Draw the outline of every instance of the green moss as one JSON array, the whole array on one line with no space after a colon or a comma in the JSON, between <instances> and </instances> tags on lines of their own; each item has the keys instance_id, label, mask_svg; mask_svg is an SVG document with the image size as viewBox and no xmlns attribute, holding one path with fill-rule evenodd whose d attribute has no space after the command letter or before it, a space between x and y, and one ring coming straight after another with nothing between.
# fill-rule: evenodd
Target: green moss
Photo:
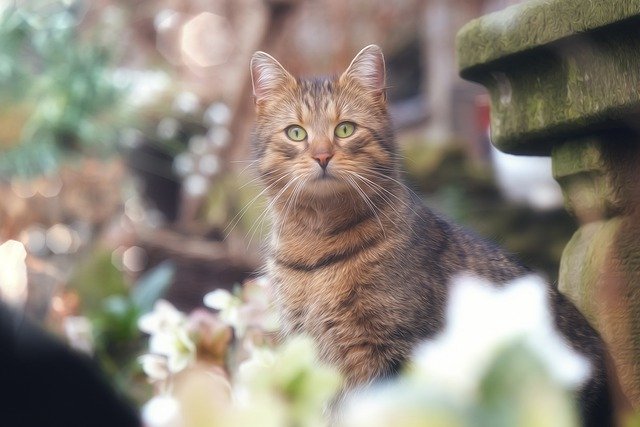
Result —
<instances>
[{"instance_id":1,"label":"green moss","mask_svg":"<svg viewBox=\"0 0 640 427\"><path fill-rule=\"evenodd\" d=\"M485 16L470 22L461 29L457 37L459 67L463 71L515 53L529 50L569 36L596 29L640 14L640 2L633 0L538 0L525 2Z\"/></svg>"},{"instance_id":2,"label":"green moss","mask_svg":"<svg viewBox=\"0 0 640 427\"><path fill-rule=\"evenodd\" d=\"M623 122L640 109L640 40L637 29L640 25L640 2L634 1L609 0L597 2L568 0L560 1L526 3L480 19L469 28L504 27L501 36L495 39L469 36L470 29L466 27L459 34L459 56L462 77L479 82L488 88L491 96L491 124L494 144L503 151L518 154L549 155L553 145L573 137ZM566 15L578 3L584 6L567 21ZM532 39L525 43L522 38L530 32ZM534 14L544 16L538 20L533 19ZM498 25L499 19L505 19L504 25ZM602 28L603 23L612 24Z\"/></svg>"}]
</instances>

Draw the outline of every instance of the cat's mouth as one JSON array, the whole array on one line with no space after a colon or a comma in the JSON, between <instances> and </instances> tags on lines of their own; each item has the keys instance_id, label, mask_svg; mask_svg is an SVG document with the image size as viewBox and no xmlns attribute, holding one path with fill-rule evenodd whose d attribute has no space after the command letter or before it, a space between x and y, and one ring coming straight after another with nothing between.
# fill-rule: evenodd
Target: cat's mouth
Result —
<instances>
[{"instance_id":1,"label":"cat's mouth","mask_svg":"<svg viewBox=\"0 0 640 427\"><path fill-rule=\"evenodd\" d=\"M308 181L308 185L305 186L317 197L334 196L342 190L343 182L337 175L324 171L323 171Z\"/></svg>"},{"instance_id":2,"label":"cat's mouth","mask_svg":"<svg viewBox=\"0 0 640 427\"><path fill-rule=\"evenodd\" d=\"M330 174L326 169L319 173L313 180L314 182L323 181L336 181L337 179L334 175Z\"/></svg>"}]
</instances>

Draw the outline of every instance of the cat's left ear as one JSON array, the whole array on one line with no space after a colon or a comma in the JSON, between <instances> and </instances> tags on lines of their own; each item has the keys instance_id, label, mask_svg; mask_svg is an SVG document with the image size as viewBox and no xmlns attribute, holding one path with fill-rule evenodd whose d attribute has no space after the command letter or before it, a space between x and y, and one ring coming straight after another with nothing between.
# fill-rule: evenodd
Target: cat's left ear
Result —
<instances>
[{"instance_id":1,"label":"cat's left ear","mask_svg":"<svg viewBox=\"0 0 640 427\"><path fill-rule=\"evenodd\" d=\"M257 104L266 99L273 93L289 83L295 83L295 79L291 76L277 60L265 52L258 51L253 54L250 65L254 99Z\"/></svg>"},{"instance_id":2,"label":"cat's left ear","mask_svg":"<svg viewBox=\"0 0 640 427\"><path fill-rule=\"evenodd\" d=\"M340 79L342 81L349 78L355 80L364 87L380 95L384 95L385 87L385 64L383 54L379 46L373 44L365 47L356 55L347 69L342 75Z\"/></svg>"}]
</instances>

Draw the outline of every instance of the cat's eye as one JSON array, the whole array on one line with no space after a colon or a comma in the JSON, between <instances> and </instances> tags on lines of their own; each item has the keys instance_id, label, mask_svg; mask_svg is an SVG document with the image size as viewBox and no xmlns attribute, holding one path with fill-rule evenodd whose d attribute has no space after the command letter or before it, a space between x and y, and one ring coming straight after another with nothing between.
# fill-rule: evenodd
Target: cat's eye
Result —
<instances>
[{"instance_id":1,"label":"cat's eye","mask_svg":"<svg viewBox=\"0 0 640 427\"><path fill-rule=\"evenodd\" d=\"M336 127L334 132L337 137L341 138L345 138L350 136L354 133L355 129L355 124L351 122L342 122Z\"/></svg>"},{"instance_id":2,"label":"cat's eye","mask_svg":"<svg viewBox=\"0 0 640 427\"><path fill-rule=\"evenodd\" d=\"M287 137L292 140L297 142L302 141L307 137L307 133L303 127L297 125L288 126L285 130Z\"/></svg>"}]
</instances>

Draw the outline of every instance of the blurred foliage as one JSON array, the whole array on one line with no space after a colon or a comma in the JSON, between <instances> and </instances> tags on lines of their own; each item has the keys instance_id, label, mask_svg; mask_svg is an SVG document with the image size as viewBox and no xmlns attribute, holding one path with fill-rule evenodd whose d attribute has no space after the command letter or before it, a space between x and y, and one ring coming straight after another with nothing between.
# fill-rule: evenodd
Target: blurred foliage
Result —
<instances>
[{"instance_id":1,"label":"blurred foliage","mask_svg":"<svg viewBox=\"0 0 640 427\"><path fill-rule=\"evenodd\" d=\"M579 425L575 403L568 391L558 387L538 358L523 345L516 343L497 353L480 384L479 403L478 407L473 413L478 425L490 427L530 426L568 426Z\"/></svg>"},{"instance_id":2,"label":"blurred foliage","mask_svg":"<svg viewBox=\"0 0 640 427\"><path fill-rule=\"evenodd\" d=\"M175 268L170 262L161 263L138 278L132 286L128 285L122 272L113 265L111 251L97 250L76 272L69 282L69 289L77 292L82 304L81 312L90 320L93 327L94 353L109 376L120 391L141 400L148 392L140 376L141 370L135 358L143 348L138 323L140 316L151 310L155 301L165 293L174 278ZM136 376L141 381L133 381Z\"/></svg>"},{"instance_id":3,"label":"blurred foliage","mask_svg":"<svg viewBox=\"0 0 640 427\"><path fill-rule=\"evenodd\" d=\"M117 103L120 93L111 76L109 49L95 37L81 33L79 27L80 7L73 2L56 2L26 1L16 5L5 6L0 12L0 96L4 101L0 111L5 127L0 139L0 150L7 150L0 157L0 176L17 174L28 176L53 171L64 157L79 153L101 155L114 151L118 116Z\"/></svg>"},{"instance_id":4,"label":"blurred foliage","mask_svg":"<svg viewBox=\"0 0 640 427\"><path fill-rule=\"evenodd\" d=\"M488 239L504 247L529 267L544 274L550 281L557 281L559 262L563 250L576 228L575 221L562 208L546 211L536 211L525 205L517 205L505 199L497 188L489 165L474 164L466 157L461 141L452 141L446 144L429 144L421 140L406 141L402 146L408 181L414 189L426 199L428 205L453 220L463 224Z\"/></svg>"},{"instance_id":5,"label":"blurred foliage","mask_svg":"<svg viewBox=\"0 0 640 427\"><path fill-rule=\"evenodd\" d=\"M272 285L264 279L248 282L236 295L219 289L205 297L205 304L219 311L182 313L165 301L161 301L140 321L141 329L150 334L149 353L141 357L145 372L156 385L156 393L142 409L143 421L150 427L167 426L322 426L333 425L346 427L423 426L485 426L576 427L578 422L573 390L586 380L589 364L568 347L554 348L550 356L545 341L535 339L554 329L547 311L544 283L536 278L529 278L527 283L514 283L499 290L492 290L483 282L468 284L451 303L459 305L452 313L445 331L417 348L401 375L349 392L342 390L341 376L334 367L325 365L319 360L315 341L308 337L291 335L283 341L270 339L272 328L267 313L272 310ZM470 344L469 351L460 353L460 342L468 342L469 330L451 325L478 324L474 310L460 310L471 302L480 307L494 306L495 321L516 304L526 304L531 310L520 310L524 316L516 326L486 331L488 338ZM188 339L191 356L188 363L171 368L170 359L184 351L178 336ZM227 353L226 358L206 359L202 340ZM574 372L569 380L552 367L555 362ZM253 318L250 328L243 322L260 307L271 307ZM211 334L224 329L226 325L234 330L233 339L227 334ZM532 295L533 286L538 296Z\"/></svg>"},{"instance_id":6,"label":"blurred foliage","mask_svg":"<svg viewBox=\"0 0 640 427\"><path fill-rule=\"evenodd\" d=\"M254 172L246 170L239 174L230 173L220 178L210 190L203 210L203 216L209 224L224 230L223 234L236 233L244 238L260 241L265 235L270 226L270 217L265 212L267 203L262 191L262 187L250 175Z\"/></svg>"},{"instance_id":7,"label":"blurred foliage","mask_svg":"<svg viewBox=\"0 0 640 427\"><path fill-rule=\"evenodd\" d=\"M90 315L94 315L98 313L102 310L102 303L104 299L110 296L117 295L123 296L127 294L128 287L123 276L122 272L115 267L112 261L112 255L111 251L105 250L98 250L90 254L88 259L81 263L69 281L69 287L77 292L82 302L82 307L83 311Z\"/></svg>"}]
</instances>

